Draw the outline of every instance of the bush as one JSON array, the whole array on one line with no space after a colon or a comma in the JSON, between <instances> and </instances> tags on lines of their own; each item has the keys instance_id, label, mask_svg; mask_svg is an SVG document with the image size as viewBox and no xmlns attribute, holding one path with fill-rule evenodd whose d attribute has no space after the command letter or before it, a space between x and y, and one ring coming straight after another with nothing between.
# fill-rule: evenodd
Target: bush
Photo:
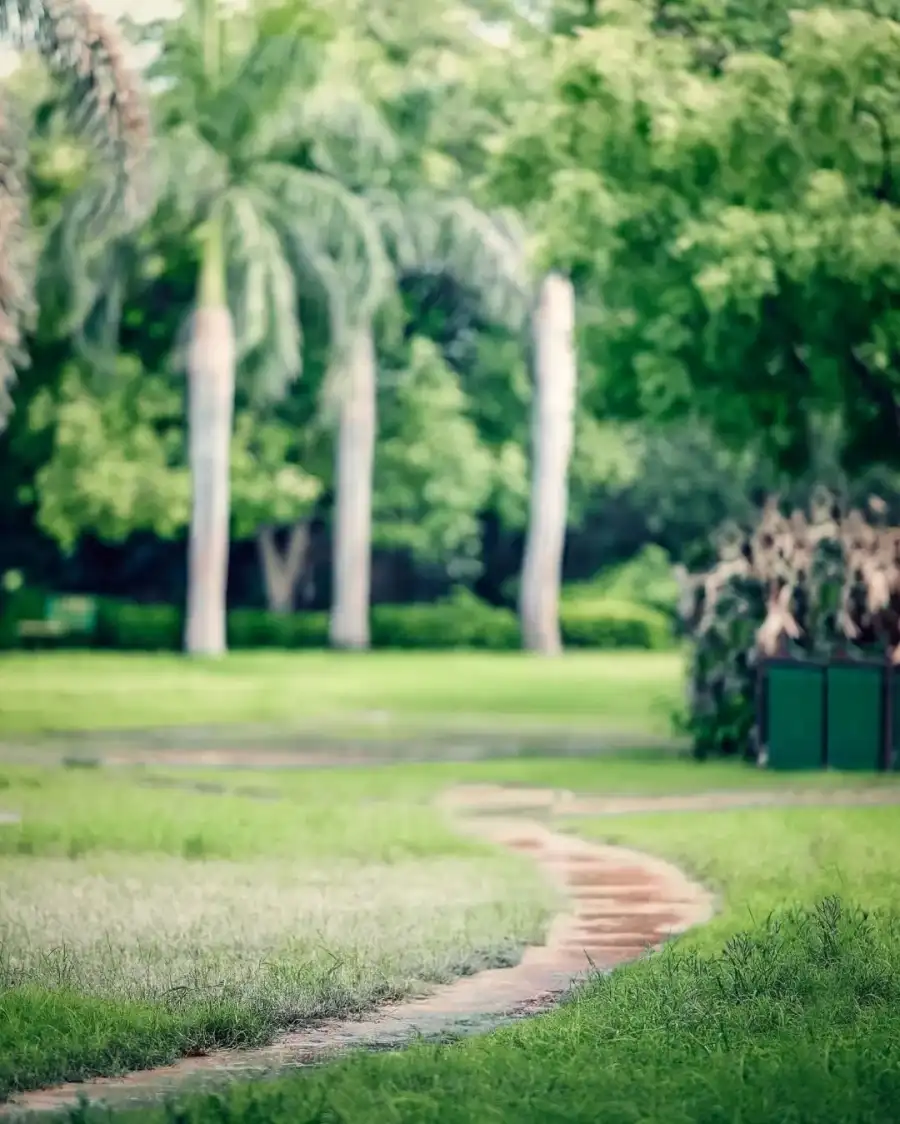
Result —
<instances>
[{"instance_id":1,"label":"bush","mask_svg":"<svg viewBox=\"0 0 900 1124\"><path fill-rule=\"evenodd\" d=\"M628 561L600 572L587 582L569 584L563 588L563 601L600 600L635 604L653 609L672 619L676 617L679 600L679 589L668 554L660 546L650 544Z\"/></svg>"},{"instance_id":2,"label":"bush","mask_svg":"<svg viewBox=\"0 0 900 1124\"><path fill-rule=\"evenodd\" d=\"M565 647L612 649L632 648L654 650L670 648L673 643L672 622L661 612L641 605L628 602L602 599L563 600L560 611L560 622L563 641Z\"/></svg>"},{"instance_id":3,"label":"bush","mask_svg":"<svg viewBox=\"0 0 900 1124\"><path fill-rule=\"evenodd\" d=\"M23 646L19 633L19 624L24 621L43 619L45 611L47 594L43 590L23 586L12 590L0 589L0 649L10 649Z\"/></svg>"},{"instance_id":4,"label":"bush","mask_svg":"<svg viewBox=\"0 0 900 1124\"><path fill-rule=\"evenodd\" d=\"M372 647L377 649L422 650L472 649L494 651L518 650L521 642L518 619L511 610L489 605L464 588L457 588L450 597L436 603L374 606L371 613ZM621 648L662 649L672 644L672 628L664 615L646 607L618 600L566 600L561 607L561 628L565 645L576 648ZM56 646L78 646L130 651L179 651L183 644L184 612L172 605L130 603L108 598L100 598L94 635L53 638L46 642ZM236 609L228 613L228 642L230 649L320 649L328 647L328 614L324 612L275 613L253 609ZM0 646L22 646L16 629L19 620L42 617L45 597L29 590L27 597L17 593L16 607L0 617Z\"/></svg>"},{"instance_id":5,"label":"bush","mask_svg":"<svg viewBox=\"0 0 900 1124\"><path fill-rule=\"evenodd\" d=\"M471 648L490 650L514 650L520 646L520 633L517 619L511 610L490 606L467 590L458 587L449 598L433 604L383 605L373 607L371 625L373 646L379 648L410 649L448 649Z\"/></svg>"},{"instance_id":6,"label":"bush","mask_svg":"<svg viewBox=\"0 0 900 1124\"><path fill-rule=\"evenodd\" d=\"M241 609L231 611L228 615L228 646L235 649L249 649L270 647L288 649L312 649L328 647L328 614L324 612L304 612L281 614L263 610Z\"/></svg>"},{"instance_id":7,"label":"bush","mask_svg":"<svg viewBox=\"0 0 900 1124\"><path fill-rule=\"evenodd\" d=\"M184 612L175 606L155 604L143 605L104 598L99 600L94 643L97 647L129 651L177 651L183 646Z\"/></svg>"}]
</instances>

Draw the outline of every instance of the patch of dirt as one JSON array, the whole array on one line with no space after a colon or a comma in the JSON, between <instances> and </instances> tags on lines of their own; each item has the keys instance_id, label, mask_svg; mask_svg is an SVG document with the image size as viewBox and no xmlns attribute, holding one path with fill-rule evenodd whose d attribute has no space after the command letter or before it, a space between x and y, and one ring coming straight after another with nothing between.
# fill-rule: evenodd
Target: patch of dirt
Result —
<instances>
[{"instance_id":1,"label":"patch of dirt","mask_svg":"<svg viewBox=\"0 0 900 1124\"><path fill-rule=\"evenodd\" d=\"M419 1038L442 1039L484 1032L510 1021L550 1009L573 984L593 970L604 971L639 956L673 936L709 919L715 907L711 894L669 864L623 848L594 844L552 830L542 823L493 816L459 821L464 832L530 857L568 901L566 911L554 918L545 944L528 948L517 966L487 970L440 987L425 996L380 1008L365 1018L328 1020L287 1033L265 1049L216 1052L204 1057L184 1059L172 1066L21 1094L0 1109L0 1116L60 1111L82 1098L119 1106L155 1100L170 1092L320 1063L351 1048L386 1049L399 1048ZM518 805L545 795L517 790Z\"/></svg>"}]
</instances>

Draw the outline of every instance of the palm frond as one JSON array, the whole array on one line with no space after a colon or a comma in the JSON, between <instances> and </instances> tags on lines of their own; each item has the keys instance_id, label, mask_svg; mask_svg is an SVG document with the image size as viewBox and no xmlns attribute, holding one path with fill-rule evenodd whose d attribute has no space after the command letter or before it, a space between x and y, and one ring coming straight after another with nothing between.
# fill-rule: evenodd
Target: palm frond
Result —
<instances>
[{"instance_id":1,"label":"palm frond","mask_svg":"<svg viewBox=\"0 0 900 1124\"><path fill-rule=\"evenodd\" d=\"M66 107L76 129L90 141L102 159L105 173L98 181L104 188L92 196L94 206L85 216L85 233L95 232L119 214L133 220L145 212L152 196L145 160L149 146L149 119L138 82L125 62L122 42L110 26L82 0L0 0L0 38L19 48L36 47L66 95ZM35 311L30 289L33 275L25 226L27 207L19 159L28 147L11 132L8 114L0 112L0 131L4 132L3 150L0 154L0 425L11 404L8 390L16 362L22 362L21 329Z\"/></svg>"},{"instance_id":2,"label":"palm frond","mask_svg":"<svg viewBox=\"0 0 900 1124\"><path fill-rule=\"evenodd\" d=\"M385 190L367 193L367 199L393 259L402 272L445 273L476 292L488 316L498 322L515 329L521 326L533 305L533 282L528 264L524 228L512 212L485 212L465 197L437 196L422 192L405 198Z\"/></svg>"},{"instance_id":3,"label":"palm frond","mask_svg":"<svg viewBox=\"0 0 900 1124\"><path fill-rule=\"evenodd\" d=\"M252 14L250 27L232 16L233 29L240 48L231 65L226 67L215 105L217 120L222 123L232 144L250 143L262 123L277 115L285 100L285 93L308 87L313 83L321 53L316 42L308 36L308 21L303 6L293 5L287 8ZM254 35L250 47L246 46L246 34Z\"/></svg>"},{"instance_id":4,"label":"palm frond","mask_svg":"<svg viewBox=\"0 0 900 1124\"><path fill-rule=\"evenodd\" d=\"M90 362L93 370L99 375L109 374L117 346L122 312L128 281L134 274L139 252L138 242L126 232L115 232L105 237L91 230L91 220L103 208L107 190L101 176L94 175L63 199L59 217L47 234L42 251L38 285L42 312L53 319L55 332L71 336L76 347Z\"/></svg>"},{"instance_id":5,"label":"palm frond","mask_svg":"<svg viewBox=\"0 0 900 1124\"><path fill-rule=\"evenodd\" d=\"M25 130L10 98L0 97L0 432L12 408L11 389L15 376L15 367L25 359L22 347L22 332L35 315L36 308L32 293L34 262L28 234L28 200L24 177L27 148Z\"/></svg>"},{"instance_id":6,"label":"palm frond","mask_svg":"<svg viewBox=\"0 0 900 1124\"><path fill-rule=\"evenodd\" d=\"M188 122L205 135L220 151L234 153L247 149L245 156L261 156L255 139L261 124L277 116L286 97L299 88L311 88L319 68L321 54L311 12L303 5L252 5L248 11L232 11L217 16L218 47L214 72L210 70L207 48L208 0L189 0L179 18L153 26L152 35L160 50L149 71L150 79L161 83L165 91L160 107L166 124Z\"/></svg>"},{"instance_id":7,"label":"palm frond","mask_svg":"<svg viewBox=\"0 0 900 1124\"><path fill-rule=\"evenodd\" d=\"M285 238L296 246L302 243L301 257L313 267L323 271L313 279L335 296L339 290L343 298L338 302L345 310L349 327L369 321L393 287L394 274L379 229L364 199L349 191L334 179L281 164L269 163L256 166L252 180L272 199L272 220ZM334 342L340 348L341 339Z\"/></svg>"},{"instance_id":8,"label":"palm frond","mask_svg":"<svg viewBox=\"0 0 900 1124\"><path fill-rule=\"evenodd\" d=\"M298 294L293 270L280 236L269 220L269 199L256 189L233 188L222 197L229 264L229 298L235 321L235 336L239 359L248 365L254 391L262 398L277 398L289 383L301 374L302 362L302 338L298 312Z\"/></svg>"},{"instance_id":9,"label":"palm frond","mask_svg":"<svg viewBox=\"0 0 900 1124\"><path fill-rule=\"evenodd\" d=\"M190 122L184 122L172 127L160 141L158 147L159 180L166 197L170 199L180 217L189 225L202 221L214 203L229 188L230 172L226 157L212 146Z\"/></svg>"},{"instance_id":10,"label":"palm frond","mask_svg":"<svg viewBox=\"0 0 900 1124\"><path fill-rule=\"evenodd\" d=\"M398 139L380 109L357 88L347 83L345 76L335 75L325 78L310 88L301 87L286 91L276 112L259 122L251 144L254 155L264 158L283 153L288 154L304 145L309 147L314 163L321 172L335 177L348 186L374 182L398 160L401 149Z\"/></svg>"},{"instance_id":11,"label":"palm frond","mask_svg":"<svg viewBox=\"0 0 900 1124\"><path fill-rule=\"evenodd\" d=\"M91 219L96 222L107 219L112 211L121 207L130 215L140 214L148 203L145 187L146 157L149 140L149 118L138 79L126 63L122 40L110 25L83 0L16 0L15 6L8 0L0 4L0 36L20 48L35 46L66 93L68 110L77 129L94 144L108 166L107 192L98 202L103 208Z\"/></svg>"}]
</instances>

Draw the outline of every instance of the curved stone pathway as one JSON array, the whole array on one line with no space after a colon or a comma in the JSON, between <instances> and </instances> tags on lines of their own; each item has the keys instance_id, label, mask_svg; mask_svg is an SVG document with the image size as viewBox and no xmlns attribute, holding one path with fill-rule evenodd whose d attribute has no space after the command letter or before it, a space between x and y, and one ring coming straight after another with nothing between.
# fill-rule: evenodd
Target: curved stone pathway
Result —
<instances>
[{"instance_id":1,"label":"curved stone pathway","mask_svg":"<svg viewBox=\"0 0 900 1124\"><path fill-rule=\"evenodd\" d=\"M489 811L493 814L463 817L459 828L531 858L567 901L565 912L555 917L544 945L528 948L516 967L488 970L438 988L423 997L383 1007L364 1019L334 1019L287 1033L265 1049L217 1052L203 1057L183 1059L172 1066L27 1093L0 1107L0 1117L56 1111L77 1103L80 1098L120 1106L157 1099L171 1093L236 1077L260 1076L278 1070L315 1064L352 1048L388 1049L402 1046L419 1037L440 1038L488 1030L519 1017L549 1009L586 971L603 971L639 957L667 939L709 919L715 910L713 896L670 864L628 849L591 843L554 831L539 822L506 815L526 794L526 790L492 789L490 798L460 789L445 801L459 812Z\"/></svg>"}]
</instances>

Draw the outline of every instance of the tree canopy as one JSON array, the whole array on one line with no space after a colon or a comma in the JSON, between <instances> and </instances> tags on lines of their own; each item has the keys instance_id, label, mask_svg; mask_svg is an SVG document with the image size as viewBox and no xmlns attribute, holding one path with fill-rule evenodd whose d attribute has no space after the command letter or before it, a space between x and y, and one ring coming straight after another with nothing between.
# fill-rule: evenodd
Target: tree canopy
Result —
<instances>
[{"instance_id":1,"label":"tree canopy","mask_svg":"<svg viewBox=\"0 0 900 1124\"><path fill-rule=\"evenodd\" d=\"M701 29L691 15L666 28L651 5L620 0L603 6L601 19L551 43L544 83L499 140L491 179L500 198L526 208L540 237L541 256L572 271L584 299L583 349L595 372L593 409L598 415L665 420L693 414L709 418L720 435L737 446L756 444L783 467L798 472L808 464L820 424L840 424L843 457L849 466L899 458L897 294L900 228L894 149L900 123L900 25L888 17L846 8L820 8L784 14L774 41L761 17L742 21L736 4ZM698 61L698 47L716 31L724 56L713 66Z\"/></svg>"}]
</instances>

